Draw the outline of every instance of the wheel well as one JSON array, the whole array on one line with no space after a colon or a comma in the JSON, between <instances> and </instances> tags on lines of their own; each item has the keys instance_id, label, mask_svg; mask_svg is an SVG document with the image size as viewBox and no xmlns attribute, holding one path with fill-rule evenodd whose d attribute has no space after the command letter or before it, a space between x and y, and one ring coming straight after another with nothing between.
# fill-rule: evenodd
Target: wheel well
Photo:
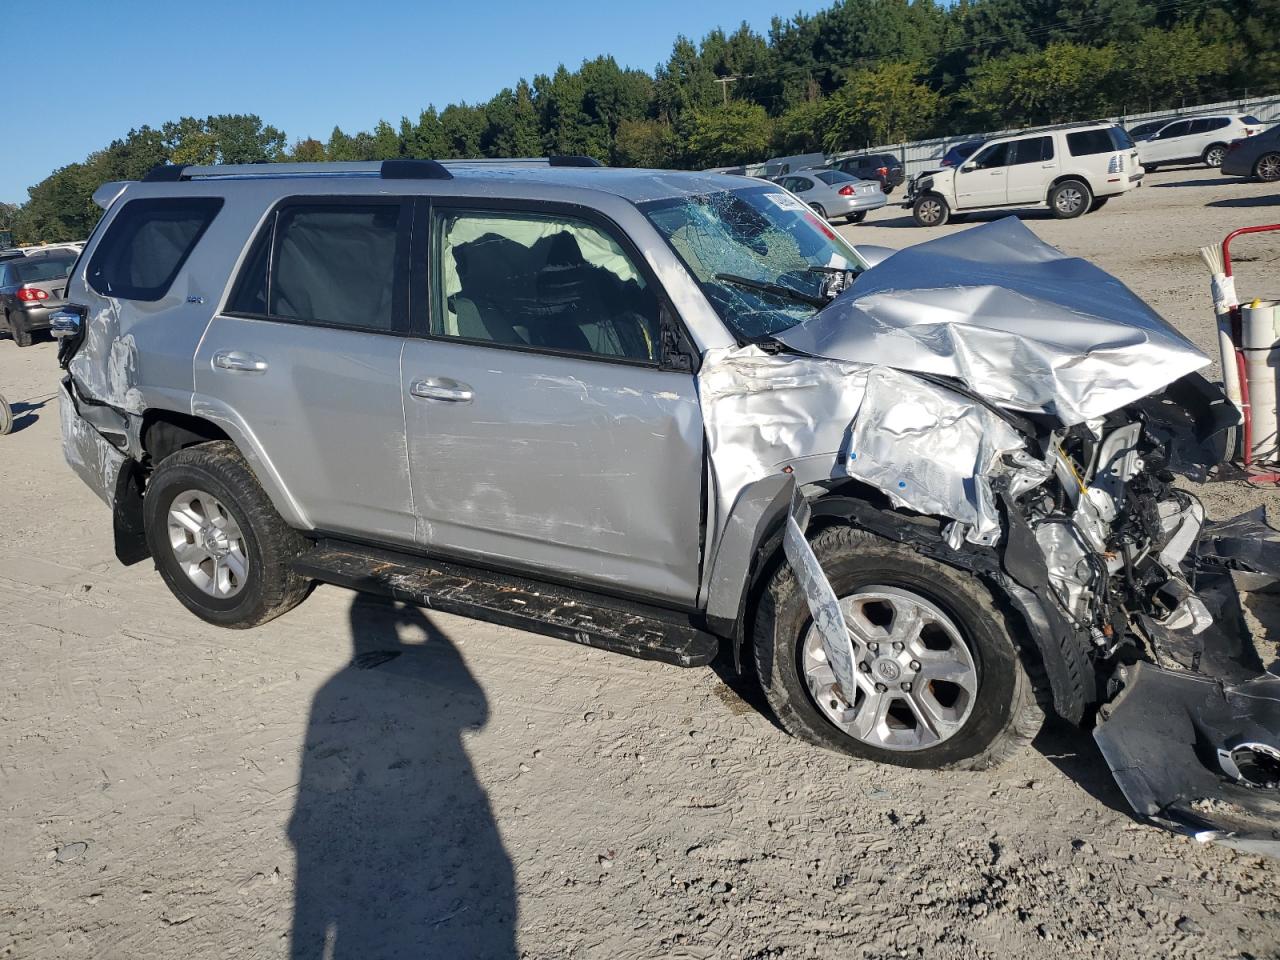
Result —
<instances>
[{"instance_id":1,"label":"wheel well","mask_svg":"<svg viewBox=\"0 0 1280 960\"><path fill-rule=\"evenodd\" d=\"M1068 181L1077 181L1083 184L1093 194L1093 188L1085 176L1077 174L1062 174L1055 178L1049 185L1046 192L1046 199L1058 185Z\"/></svg>"},{"instance_id":2,"label":"wheel well","mask_svg":"<svg viewBox=\"0 0 1280 960\"><path fill-rule=\"evenodd\" d=\"M1228 145L1224 142L1218 141L1214 141L1205 147L1204 154L1215 147L1221 147L1225 149Z\"/></svg>"},{"instance_id":3,"label":"wheel well","mask_svg":"<svg viewBox=\"0 0 1280 960\"><path fill-rule=\"evenodd\" d=\"M228 435L220 428L208 420L193 416L165 410L152 410L144 415L141 436L142 447L152 467L173 453L190 446L214 440L229 440Z\"/></svg>"}]
</instances>

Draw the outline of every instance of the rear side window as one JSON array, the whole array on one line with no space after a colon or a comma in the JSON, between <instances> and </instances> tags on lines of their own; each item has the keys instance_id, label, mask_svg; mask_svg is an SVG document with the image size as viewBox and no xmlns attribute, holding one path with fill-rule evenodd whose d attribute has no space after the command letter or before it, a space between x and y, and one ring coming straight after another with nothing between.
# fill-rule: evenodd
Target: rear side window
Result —
<instances>
[{"instance_id":1,"label":"rear side window","mask_svg":"<svg viewBox=\"0 0 1280 960\"><path fill-rule=\"evenodd\" d=\"M1066 139L1069 152L1074 156L1083 156L1114 152L1116 149L1109 130L1104 128L1066 133Z\"/></svg>"},{"instance_id":2,"label":"rear side window","mask_svg":"<svg viewBox=\"0 0 1280 960\"><path fill-rule=\"evenodd\" d=\"M1009 163L1013 164L1020 164L1049 161L1053 159L1054 153L1053 138L1049 136L1041 136L1022 139L1011 142L1014 149L1013 158Z\"/></svg>"},{"instance_id":3,"label":"rear side window","mask_svg":"<svg viewBox=\"0 0 1280 960\"><path fill-rule=\"evenodd\" d=\"M312 324L389 332L403 329L407 315L403 305L403 270L397 270L406 250L407 217L399 200L390 202L291 203L278 210L250 252L228 308L230 312Z\"/></svg>"},{"instance_id":4,"label":"rear side window","mask_svg":"<svg viewBox=\"0 0 1280 960\"><path fill-rule=\"evenodd\" d=\"M1123 128L1116 126L1112 126L1108 131L1114 147L1118 151L1135 149L1134 142L1130 135Z\"/></svg>"},{"instance_id":5,"label":"rear side window","mask_svg":"<svg viewBox=\"0 0 1280 960\"><path fill-rule=\"evenodd\" d=\"M221 198L190 197L129 200L111 223L89 262L86 281L98 294L124 299L147 301L159 300L166 294L190 253L223 205Z\"/></svg>"}]
</instances>

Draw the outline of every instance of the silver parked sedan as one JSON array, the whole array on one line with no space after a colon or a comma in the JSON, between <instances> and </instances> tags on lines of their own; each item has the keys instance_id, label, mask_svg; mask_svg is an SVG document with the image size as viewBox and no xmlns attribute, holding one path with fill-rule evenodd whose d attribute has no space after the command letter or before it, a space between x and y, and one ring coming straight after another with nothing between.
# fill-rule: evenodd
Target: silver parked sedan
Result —
<instances>
[{"instance_id":1,"label":"silver parked sedan","mask_svg":"<svg viewBox=\"0 0 1280 960\"><path fill-rule=\"evenodd\" d=\"M824 219L835 220L844 217L850 222L860 222L870 210L878 209L888 202L877 181L864 180L838 170L828 169L808 169L779 178L778 183L804 201Z\"/></svg>"}]
</instances>

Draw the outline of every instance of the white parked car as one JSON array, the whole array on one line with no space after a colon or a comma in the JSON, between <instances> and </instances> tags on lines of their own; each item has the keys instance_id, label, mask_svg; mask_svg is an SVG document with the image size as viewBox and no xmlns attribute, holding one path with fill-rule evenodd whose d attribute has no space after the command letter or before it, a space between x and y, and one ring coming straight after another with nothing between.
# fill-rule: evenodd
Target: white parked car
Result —
<instances>
[{"instance_id":1,"label":"white parked car","mask_svg":"<svg viewBox=\"0 0 1280 960\"><path fill-rule=\"evenodd\" d=\"M918 226L944 225L951 214L1008 207L1048 207L1057 218L1072 218L1099 208L1111 197L1139 185L1143 174L1133 142L1122 128L1103 123L1025 132L990 140L958 166L919 174L909 185L905 206L911 208Z\"/></svg>"},{"instance_id":2,"label":"white parked car","mask_svg":"<svg viewBox=\"0 0 1280 960\"><path fill-rule=\"evenodd\" d=\"M1261 131L1264 125L1252 115L1221 114L1172 120L1144 139L1138 141L1139 158L1145 169L1151 171L1164 164L1201 162L1212 168L1220 168L1231 141L1249 136Z\"/></svg>"}]
</instances>

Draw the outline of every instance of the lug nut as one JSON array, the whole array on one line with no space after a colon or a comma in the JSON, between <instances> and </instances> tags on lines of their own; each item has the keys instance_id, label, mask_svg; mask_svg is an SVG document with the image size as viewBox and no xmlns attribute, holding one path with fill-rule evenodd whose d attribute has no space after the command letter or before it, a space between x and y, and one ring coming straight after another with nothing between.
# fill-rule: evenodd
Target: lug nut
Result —
<instances>
[{"instance_id":1,"label":"lug nut","mask_svg":"<svg viewBox=\"0 0 1280 960\"><path fill-rule=\"evenodd\" d=\"M910 670L918 672L921 668L921 663L917 660L912 660L910 663Z\"/></svg>"},{"instance_id":2,"label":"lug nut","mask_svg":"<svg viewBox=\"0 0 1280 960\"><path fill-rule=\"evenodd\" d=\"M893 642L893 648L894 652L901 652L904 648L902 642Z\"/></svg>"},{"instance_id":3,"label":"lug nut","mask_svg":"<svg viewBox=\"0 0 1280 960\"><path fill-rule=\"evenodd\" d=\"M882 683L878 682L874 685L877 692L883 693L887 691L887 687Z\"/></svg>"},{"instance_id":4,"label":"lug nut","mask_svg":"<svg viewBox=\"0 0 1280 960\"><path fill-rule=\"evenodd\" d=\"M858 666L861 672L869 673L871 669L869 664L865 661L861 661Z\"/></svg>"},{"instance_id":5,"label":"lug nut","mask_svg":"<svg viewBox=\"0 0 1280 960\"><path fill-rule=\"evenodd\" d=\"M870 643L868 646L868 650L873 654L878 653L878 644L874 643Z\"/></svg>"},{"instance_id":6,"label":"lug nut","mask_svg":"<svg viewBox=\"0 0 1280 960\"><path fill-rule=\"evenodd\" d=\"M910 693L913 685L909 682L903 682L901 685L901 689L903 692Z\"/></svg>"}]
</instances>

